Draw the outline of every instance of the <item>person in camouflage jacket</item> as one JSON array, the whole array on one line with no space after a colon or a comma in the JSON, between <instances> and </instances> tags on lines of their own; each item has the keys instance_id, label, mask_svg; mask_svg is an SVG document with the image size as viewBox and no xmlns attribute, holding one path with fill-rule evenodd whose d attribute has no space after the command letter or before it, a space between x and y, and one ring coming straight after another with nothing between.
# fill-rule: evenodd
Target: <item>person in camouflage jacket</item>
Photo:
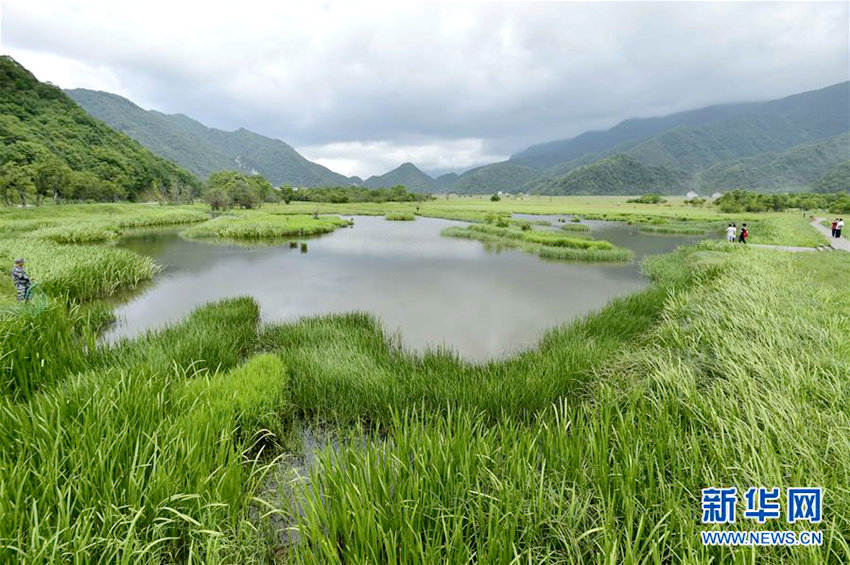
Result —
<instances>
[{"instance_id":1,"label":"person in camouflage jacket","mask_svg":"<svg viewBox=\"0 0 850 565\"><path fill-rule=\"evenodd\" d=\"M15 264L12 270L12 281L16 288L18 301L23 301L27 300L27 292L30 286L30 280L23 267L24 260L21 258L15 260Z\"/></svg>"}]
</instances>

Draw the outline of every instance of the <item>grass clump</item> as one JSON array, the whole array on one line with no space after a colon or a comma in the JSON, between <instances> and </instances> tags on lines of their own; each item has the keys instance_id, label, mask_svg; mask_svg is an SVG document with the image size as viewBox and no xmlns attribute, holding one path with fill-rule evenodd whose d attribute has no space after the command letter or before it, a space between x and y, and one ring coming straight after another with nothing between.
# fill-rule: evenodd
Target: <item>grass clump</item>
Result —
<instances>
[{"instance_id":1,"label":"grass clump","mask_svg":"<svg viewBox=\"0 0 850 565\"><path fill-rule=\"evenodd\" d=\"M250 298L234 298L217 302L214 306L203 306L193 311L184 322L155 331L150 331L133 339L125 339L112 346L99 349L95 357L98 366L142 367L156 371L166 371L183 362L191 363L191 370L205 369L211 371L232 367L249 354L257 338L257 328L260 319L259 306ZM185 370L190 370L189 366L180 366Z\"/></svg>"},{"instance_id":2,"label":"grass clump","mask_svg":"<svg viewBox=\"0 0 850 565\"><path fill-rule=\"evenodd\" d=\"M315 218L308 215L276 215L259 212L246 214L239 216L222 216L184 230L181 235L190 238L258 239L316 235L331 232L338 228L349 226L350 221L334 216L322 216Z\"/></svg>"},{"instance_id":3,"label":"grass clump","mask_svg":"<svg viewBox=\"0 0 850 565\"><path fill-rule=\"evenodd\" d=\"M668 225L641 225L638 230L645 233L672 234L691 235L706 235L712 228L698 225L676 224L670 224Z\"/></svg>"},{"instance_id":4,"label":"grass clump","mask_svg":"<svg viewBox=\"0 0 850 565\"><path fill-rule=\"evenodd\" d=\"M391 221L411 221L415 220L415 215L411 212L397 211L395 212L391 212L385 215L385 219Z\"/></svg>"},{"instance_id":5,"label":"grass clump","mask_svg":"<svg viewBox=\"0 0 850 565\"><path fill-rule=\"evenodd\" d=\"M560 226L560 229L564 231L575 232L586 232L590 231L590 227L585 224L575 223L565 223Z\"/></svg>"},{"instance_id":6,"label":"grass clump","mask_svg":"<svg viewBox=\"0 0 850 565\"><path fill-rule=\"evenodd\" d=\"M520 249L526 252L536 254L543 258L552 260L602 262L626 262L633 259L633 253L628 249L616 247L610 242L579 237L568 237L553 231L542 231L526 230L509 227L500 227L488 224L474 224L464 228L452 227L444 229L440 234L444 236L470 239Z\"/></svg>"}]
</instances>

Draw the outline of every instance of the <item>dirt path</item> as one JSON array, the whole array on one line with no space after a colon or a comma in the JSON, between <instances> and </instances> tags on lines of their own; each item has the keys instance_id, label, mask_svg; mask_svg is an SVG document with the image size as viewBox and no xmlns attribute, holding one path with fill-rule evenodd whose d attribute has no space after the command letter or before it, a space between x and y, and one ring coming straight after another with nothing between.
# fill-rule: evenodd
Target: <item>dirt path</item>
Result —
<instances>
[{"instance_id":1,"label":"dirt path","mask_svg":"<svg viewBox=\"0 0 850 565\"><path fill-rule=\"evenodd\" d=\"M817 218L810 224L816 229L828 238L833 248L850 252L850 240L847 239L847 227L842 232L842 237L837 239L831 237L831 231L829 228L822 226L820 222L825 220L825 218Z\"/></svg>"}]
</instances>

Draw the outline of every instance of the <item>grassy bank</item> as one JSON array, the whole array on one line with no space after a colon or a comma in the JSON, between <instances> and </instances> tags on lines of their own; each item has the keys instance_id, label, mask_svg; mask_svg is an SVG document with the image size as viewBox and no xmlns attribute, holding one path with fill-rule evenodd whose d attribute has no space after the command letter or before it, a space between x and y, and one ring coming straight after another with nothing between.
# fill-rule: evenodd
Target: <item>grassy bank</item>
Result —
<instances>
[{"instance_id":1,"label":"grassy bank","mask_svg":"<svg viewBox=\"0 0 850 565\"><path fill-rule=\"evenodd\" d=\"M334 216L320 216L316 218L306 215L277 215L260 212L251 212L236 216L222 216L198 225L193 226L180 233L185 237L197 239L206 238L247 239L277 238L295 236L309 236L332 232L336 229L350 225L350 221Z\"/></svg>"},{"instance_id":2,"label":"grassy bank","mask_svg":"<svg viewBox=\"0 0 850 565\"><path fill-rule=\"evenodd\" d=\"M571 237L550 231L535 231L512 227L503 228L487 224L474 224L467 227L449 227L440 232L443 236L478 240L486 243L515 248L538 255L542 258L555 260L601 262L619 262L632 260L633 255L630 250L613 246L610 242L577 237Z\"/></svg>"},{"instance_id":3,"label":"grassy bank","mask_svg":"<svg viewBox=\"0 0 850 565\"><path fill-rule=\"evenodd\" d=\"M415 216L412 212L399 211L391 212L385 215L385 219L391 221L415 221Z\"/></svg>"},{"instance_id":4,"label":"grassy bank","mask_svg":"<svg viewBox=\"0 0 850 565\"><path fill-rule=\"evenodd\" d=\"M336 447L323 449L288 510L302 541L292 548L296 561L315 562L546 562L752 562L846 562L850 498L845 488L850 470L850 436L846 406L850 391L846 377L850 370L850 293L846 285L850 264L837 254L826 257L722 247L711 243L653 263L650 268L664 284L617 303L585 321L549 334L537 350L507 361L479 366L464 364L439 353L416 359L397 350L363 319L332 317L268 331L267 344L277 344L293 373L293 401L302 411L334 420L372 422ZM704 548L699 539L699 489L714 485L752 485L825 486L828 515L818 529L825 532L825 546L816 549ZM747 528L790 528L782 520L763 526L748 521ZM386 440L376 439L374 427L387 433ZM330 356L318 344L333 348Z\"/></svg>"}]
</instances>

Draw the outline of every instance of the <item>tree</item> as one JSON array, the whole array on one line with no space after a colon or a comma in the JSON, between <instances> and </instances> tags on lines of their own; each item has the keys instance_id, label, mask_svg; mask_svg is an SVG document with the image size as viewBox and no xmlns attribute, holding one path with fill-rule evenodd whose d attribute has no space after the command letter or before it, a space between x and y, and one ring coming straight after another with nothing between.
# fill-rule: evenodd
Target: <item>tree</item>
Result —
<instances>
[{"instance_id":1,"label":"tree","mask_svg":"<svg viewBox=\"0 0 850 565\"><path fill-rule=\"evenodd\" d=\"M292 201L295 196L295 192L291 186L286 185L281 187L279 193L281 200L288 204Z\"/></svg>"},{"instance_id":2,"label":"tree","mask_svg":"<svg viewBox=\"0 0 850 565\"><path fill-rule=\"evenodd\" d=\"M659 204L668 202L658 193L648 193L634 199L628 199L627 202L632 203ZM684 201L687 203L690 201Z\"/></svg>"},{"instance_id":3,"label":"tree","mask_svg":"<svg viewBox=\"0 0 850 565\"><path fill-rule=\"evenodd\" d=\"M207 187L203 194L203 199L211 206L212 210L220 210L228 208L231 206L231 202L224 187L214 186L212 187Z\"/></svg>"},{"instance_id":4,"label":"tree","mask_svg":"<svg viewBox=\"0 0 850 565\"><path fill-rule=\"evenodd\" d=\"M246 209L256 208L262 201L259 191L256 185L243 178L237 178L227 185L227 191L233 205Z\"/></svg>"},{"instance_id":5,"label":"tree","mask_svg":"<svg viewBox=\"0 0 850 565\"><path fill-rule=\"evenodd\" d=\"M12 162L6 162L0 168L0 193L5 204L9 205L18 199L22 205L26 205L28 196L35 193L35 186L32 179L31 172L28 167L21 166Z\"/></svg>"},{"instance_id":6,"label":"tree","mask_svg":"<svg viewBox=\"0 0 850 565\"><path fill-rule=\"evenodd\" d=\"M34 173L33 178L37 202L40 205L44 197L51 197L57 202L69 183L72 170L60 160L54 156L50 156L33 166Z\"/></svg>"},{"instance_id":7,"label":"tree","mask_svg":"<svg viewBox=\"0 0 850 565\"><path fill-rule=\"evenodd\" d=\"M271 184L261 175L254 175L247 177L248 182L253 186L259 198L260 202L265 201L274 190Z\"/></svg>"},{"instance_id":8,"label":"tree","mask_svg":"<svg viewBox=\"0 0 850 565\"><path fill-rule=\"evenodd\" d=\"M249 175L236 171L219 171L209 177L203 195L204 200L215 210L236 206L248 209L257 207L273 189L266 179L258 175Z\"/></svg>"},{"instance_id":9,"label":"tree","mask_svg":"<svg viewBox=\"0 0 850 565\"><path fill-rule=\"evenodd\" d=\"M501 199L501 197L497 194L493 194L490 199L491 201L496 202L500 201Z\"/></svg>"}]
</instances>

